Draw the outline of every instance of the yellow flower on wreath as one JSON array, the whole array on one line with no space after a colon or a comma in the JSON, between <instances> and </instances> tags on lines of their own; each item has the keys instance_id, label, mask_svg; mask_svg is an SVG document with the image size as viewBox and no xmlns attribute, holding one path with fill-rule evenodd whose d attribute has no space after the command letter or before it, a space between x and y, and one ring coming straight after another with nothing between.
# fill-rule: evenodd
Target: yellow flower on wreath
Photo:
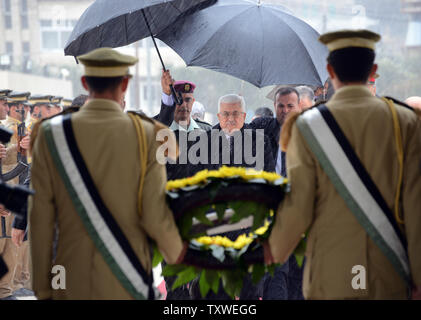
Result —
<instances>
[{"instance_id":1,"label":"yellow flower on wreath","mask_svg":"<svg viewBox=\"0 0 421 320\"><path fill-rule=\"evenodd\" d=\"M226 237L218 236L212 236L214 237L207 236L203 236L196 239L195 240L204 245L216 245L221 246L225 248L233 248L237 250L241 249L245 246L251 243L255 237L255 235L263 235L267 231L270 224L268 220L265 220L265 225L257 229L254 233L244 234L239 235L235 241L233 241Z\"/></svg>"},{"instance_id":2,"label":"yellow flower on wreath","mask_svg":"<svg viewBox=\"0 0 421 320\"><path fill-rule=\"evenodd\" d=\"M281 176L275 173L268 172L262 171L257 171L253 169L248 169L241 167L231 167L223 166L218 170L214 170L208 171L207 169L197 172L194 176L187 178L169 181L166 186L166 190L173 190L178 189L189 186L204 184L208 181L209 178L218 178L222 179L224 178L241 177L243 180L248 181L254 179L263 179L271 183L281 178Z\"/></svg>"}]
</instances>

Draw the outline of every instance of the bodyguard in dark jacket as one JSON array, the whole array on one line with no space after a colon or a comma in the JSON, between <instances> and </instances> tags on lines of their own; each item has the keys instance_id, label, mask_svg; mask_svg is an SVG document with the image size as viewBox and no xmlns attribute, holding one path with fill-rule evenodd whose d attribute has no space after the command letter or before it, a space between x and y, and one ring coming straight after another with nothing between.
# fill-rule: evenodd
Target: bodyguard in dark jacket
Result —
<instances>
[{"instance_id":1,"label":"bodyguard in dark jacket","mask_svg":"<svg viewBox=\"0 0 421 320\"><path fill-rule=\"evenodd\" d=\"M161 79L162 91L163 89L160 113L153 118L168 126L174 132L179 146L180 156L176 162L171 162L167 163L167 176L168 180L178 179L188 177L197 172L197 168L189 162L188 153L193 144L197 141L198 137L201 133L211 129L211 125L199 120L195 120L191 118L191 112L194 101L194 92L196 85L191 82L182 80L173 82L168 70L164 71ZM176 92L181 95L183 101L181 105L176 105L172 96L171 91L169 86L172 82Z\"/></svg>"}]
</instances>

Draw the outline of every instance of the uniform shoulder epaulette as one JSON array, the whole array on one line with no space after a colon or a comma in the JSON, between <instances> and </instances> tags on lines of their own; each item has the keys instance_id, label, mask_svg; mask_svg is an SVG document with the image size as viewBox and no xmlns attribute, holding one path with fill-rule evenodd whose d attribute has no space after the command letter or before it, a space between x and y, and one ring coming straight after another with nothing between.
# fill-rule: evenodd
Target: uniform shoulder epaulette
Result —
<instances>
[{"instance_id":1,"label":"uniform shoulder epaulette","mask_svg":"<svg viewBox=\"0 0 421 320\"><path fill-rule=\"evenodd\" d=\"M140 117L141 119L149 122L153 124L155 124L156 121L152 118L148 117L143 111L139 110L131 110L127 112L130 113Z\"/></svg>"},{"instance_id":2,"label":"uniform shoulder epaulette","mask_svg":"<svg viewBox=\"0 0 421 320\"><path fill-rule=\"evenodd\" d=\"M403 102L392 97L386 96L384 98L388 99L393 101L394 103L409 109L413 111L415 110L410 106Z\"/></svg>"}]
</instances>

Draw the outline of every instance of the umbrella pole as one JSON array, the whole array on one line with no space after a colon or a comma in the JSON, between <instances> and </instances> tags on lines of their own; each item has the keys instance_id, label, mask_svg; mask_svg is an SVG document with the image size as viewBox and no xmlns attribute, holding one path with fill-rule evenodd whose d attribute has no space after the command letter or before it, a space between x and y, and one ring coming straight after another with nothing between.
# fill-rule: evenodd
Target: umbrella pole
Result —
<instances>
[{"instance_id":1,"label":"umbrella pole","mask_svg":"<svg viewBox=\"0 0 421 320\"><path fill-rule=\"evenodd\" d=\"M164 70L164 71L168 71L167 70L165 66L159 50L152 32L148 21L146 17L144 9L141 9L146 24L153 42L157 53L161 63ZM183 103L183 99L180 93L177 95L175 90L172 84L170 84L170 88L175 102L177 105L181 105Z\"/></svg>"}]
</instances>

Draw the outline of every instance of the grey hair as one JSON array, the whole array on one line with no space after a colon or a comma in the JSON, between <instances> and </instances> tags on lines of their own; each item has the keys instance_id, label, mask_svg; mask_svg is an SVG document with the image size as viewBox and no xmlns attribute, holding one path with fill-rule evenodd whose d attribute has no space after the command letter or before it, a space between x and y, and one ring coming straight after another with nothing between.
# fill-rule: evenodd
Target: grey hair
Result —
<instances>
[{"instance_id":1,"label":"grey hair","mask_svg":"<svg viewBox=\"0 0 421 320\"><path fill-rule=\"evenodd\" d=\"M231 104L240 103L242 111L245 112L246 112L246 104L244 99L242 96L235 94L226 94L228 95L221 96L218 101L218 112L220 112L220 107L222 103L226 103Z\"/></svg>"},{"instance_id":2,"label":"grey hair","mask_svg":"<svg viewBox=\"0 0 421 320\"><path fill-rule=\"evenodd\" d=\"M314 97L315 97L313 89L307 86L299 86L295 88L298 91L300 100L305 97L309 99L310 101L314 103Z\"/></svg>"}]
</instances>

